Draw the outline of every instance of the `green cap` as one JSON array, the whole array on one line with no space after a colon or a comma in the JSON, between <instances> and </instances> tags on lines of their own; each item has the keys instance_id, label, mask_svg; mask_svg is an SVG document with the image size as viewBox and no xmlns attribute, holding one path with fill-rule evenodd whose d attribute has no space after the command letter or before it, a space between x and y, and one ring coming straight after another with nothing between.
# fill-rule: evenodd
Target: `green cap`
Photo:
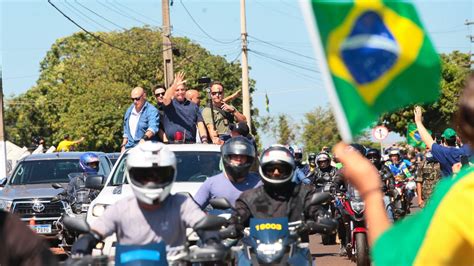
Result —
<instances>
[{"instance_id":1,"label":"green cap","mask_svg":"<svg viewBox=\"0 0 474 266\"><path fill-rule=\"evenodd\" d=\"M442 135L442 137L446 139L450 139L454 137L456 137L456 135L457 135L455 130L451 128L446 128L448 129L445 129Z\"/></svg>"}]
</instances>

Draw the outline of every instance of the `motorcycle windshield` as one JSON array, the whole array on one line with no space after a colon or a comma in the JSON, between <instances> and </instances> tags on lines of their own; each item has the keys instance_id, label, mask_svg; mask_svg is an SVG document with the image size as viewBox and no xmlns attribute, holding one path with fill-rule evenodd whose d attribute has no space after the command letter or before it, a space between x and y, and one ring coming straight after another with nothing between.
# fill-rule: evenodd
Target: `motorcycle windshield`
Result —
<instances>
[{"instance_id":1,"label":"motorcycle windshield","mask_svg":"<svg viewBox=\"0 0 474 266\"><path fill-rule=\"evenodd\" d=\"M166 253L166 247L164 242L159 242L146 245L124 245L118 244L116 248L115 265L139 265L143 266L154 265L158 266L161 265L168 265Z\"/></svg>"},{"instance_id":2,"label":"motorcycle windshield","mask_svg":"<svg viewBox=\"0 0 474 266\"><path fill-rule=\"evenodd\" d=\"M285 239L289 235L288 222L288 217L284 217L280 218L270 218L266 219L250 218L250 236L260 243L264 243L269 244L277 242L280 239Z\"/></svg>"},{"instance_id":3,"label":"motorcycle windshield","mask_svg":"<svg viewBox=\"0 0 474 266\"><path fill-rule=\"evenodd\" d=\"M358 190L356 190L353 186L349 185L348 184L347 193L350 199L354 200L358 200L362 201L362 199Z\"/></svg>"}]
</instances>

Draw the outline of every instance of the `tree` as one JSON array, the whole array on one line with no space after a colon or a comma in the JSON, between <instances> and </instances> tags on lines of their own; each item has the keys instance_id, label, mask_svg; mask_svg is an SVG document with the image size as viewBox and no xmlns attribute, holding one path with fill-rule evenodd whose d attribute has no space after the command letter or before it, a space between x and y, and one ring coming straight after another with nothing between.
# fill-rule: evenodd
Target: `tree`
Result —
<instances>
[{"instance_id":1,"label":"tree","mask_svg":"<svg viewBox=\"0 0 474 266\"><path fill-rule=\"evenodd\" d=\"M304 144L305 149L309 152L318 152L325 146L331 147L341 140L334 117L332 113L328 107L317 107L316 109L310 112L306 113L304 119L302 129L303 127L302 141Z\"/></svg>"},{"instance_id":2,"label":"tree","mask_svg":"<svg viewBox=\"0 0 474 266\"><path fill-rule=\"evenodd\" d=\"M129 51L117 49L98 41L89 35L79 32L67 37L56 40L40 64L40 76L36 84L25 93L7 101L6 120L7 138L20 145L28 144L32 136L44 136L47 143L56 145L65 133L70 134L72 138L85 137L84 149L108 151L118 150L122 137L122 124L124 111L131 105L130 90L138 85L144 88L149 96L153 95L150 88L157 83L163 83L161 31L147 27L134 28L121 32L100 32L96 33L100 38L117 47L125 48ZM173 38L174 48L179 50L179 55L174 57L175 71L185 71L188 88L198 88L202 97L206 97L206 93L197 82L198 77L208 76L225 84L228 94L241 88L240 78L241 72L240 64L227 62L224 57L211 55L208 51L186 38ZM235 99L232 105L241 105L241 99ZM155 104L154 97L148 97L149 102Z\"/></svg>"},{"instance_id":3,"label":"tree","mask_svg":"<svg viewBox=\"0 0 474 266\"><path fill-rule=\"evenodd\" d=\"M434 132L441 132L447 127L453 127L452 117L457 110L457 104L460 93L463 87L464 81L469 72L470 58L469 54L465 54L454 50L451 54L441 54L442 65L440 98L435 102L431 104L423 104L424 112L424 123L426 127ZM408 123L413 122L413 113L414 105L411 105L395 112L384 114L379 121L384 124L391 130L405 136Z\"/></svg>"},{"instance_id":4,"label":"tree","mask_svg":"<svg viewBox=\"0 0 474 266\"><path fill-rule=\"evenodd\" d=\"M295 140L295 133L298 129L298 127L290 123L290 118L284 114L280 114L276 117L272 116L267 116L262 118L259 123L263 132L269 133L276 139L278 144L287 145L294 144Z\"/></svg>"}]
</instances>

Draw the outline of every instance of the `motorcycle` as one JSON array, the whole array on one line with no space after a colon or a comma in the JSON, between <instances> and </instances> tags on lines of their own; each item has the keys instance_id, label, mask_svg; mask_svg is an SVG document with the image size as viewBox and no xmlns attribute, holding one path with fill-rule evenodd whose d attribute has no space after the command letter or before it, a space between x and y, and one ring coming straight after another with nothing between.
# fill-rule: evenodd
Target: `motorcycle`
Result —
<instances>
[{"instance_id":1,"label":"motorcycle","mask_svg":"<svg viewBox=\"0 0 474 266\"><path fill-rule=\"evenodd\" d=\"M394 220L398 220L404 217L410 213L411 202L414 196L414 189L416 188L416 184L412 180L408 179L396 178L395 183L396 196L394 197L394 201L398 201L394 208Z\"/></svg>"},{"instance_id":2,"label":"motorcycle","mask_svg":"<svg viewBox=\"0 0 474 266\"><path fill-rule=\"evenodd\" d=\"M154 243L143 245L117 245L115 257L113 261L105 255L94 256L88 255L81 257L72 257L67 260L65 265L169 265L227 265L231 259L229 250L221 245L210 244L190 245L188 234L186 242L183 246L168 248L164 242ZM208 215L193 227L193 231L218 231L226 222L226 218ZM63 220L64 224L68 230L74 231L78 234L82 234L90 232L90 228L87 222L83 219L76 217L65 216ZM97 244L100 246L101 242Z\"/></svg>"},{"instance_id":3,"label":"motorcycle","mask_svg":"<svg viewBox=\"0 0 474 266\"><path fill-rule=\"evenodd\" d=\"M89 205L92 200L91 196L89 192L91 189L100 190L103 186L103 176L99 175L89 175L86 180L85 185L78 190L74 199L68 197L66 189L63 185L56 183L52 184L53 188L62 190L50 201L53 202L61 201L64 208L63 215L54 222L53 221L53 226L58 230L57 237L61 242L58 246L64 250L67 255L70 255L70 250L73 243L78 239L78 234L66 229L63 222L64 217L80 217L84 220L86 218ZM70 179L76 174L69 174Z\"/></svg>"},{"instance_id":4,"label":"motorcycle","mask_svg":"<svg viewBox=\"0 0 474 266\"><path fill-rule=\"evenodd\" d=\"M309 244L301 241L303 235L318 233L331 233L335 231L337 224L333 219L322 217L316 221L306 221L302 220L293 222L288 222L288 217L281 217L279 218L269 218L265 219L251 218L249 225L243 232L244 236L241 240L241 244L232 248L237 265L279 264L290 265L312 265L313 261L309 249ZM331 197L329 193L316 193L311 200L311 205L317 205L328 201ZM229 209L231 206L226 199L214 199L209 202L216 209ZM221 231L223 235L236 237L236 233L228 228Z\"/></svg>"},{"instance_id":5,"label":"motorcycle","mask_svg":"<svg viewBox=\"0 0 474 266\"><path fill-rule=\"evenodd\" d=\"M364 216L365 205L360 195L356 189L349 185L347 189L346 197L342 197L343 215L343 220L345 221L346 231L349 231L347 235L350 239L348 239L346 249L348 257L359 266L370 265L369 250L367 235L367 229Z\"/></svg>"},{"instance_id":6,"label":"motorcycle","mask_svg":"<svg viewBox=\"0 0 474 266\"><path fill-rule=\"evenodd\" d=\"M337 220L338 220L340 215L338 212L337 207L339 199L339 195L336 191L334 182L325 179L325 183L321 184L316 182L316 188L319 188L320 191L330 193L331 195L331 201L327 204L321 206L324 208L325 212L324 216ZM325 245L332 245L336 244L337 232L329 234L321 234L322 244Z\"/></svg>"}]
</instances>

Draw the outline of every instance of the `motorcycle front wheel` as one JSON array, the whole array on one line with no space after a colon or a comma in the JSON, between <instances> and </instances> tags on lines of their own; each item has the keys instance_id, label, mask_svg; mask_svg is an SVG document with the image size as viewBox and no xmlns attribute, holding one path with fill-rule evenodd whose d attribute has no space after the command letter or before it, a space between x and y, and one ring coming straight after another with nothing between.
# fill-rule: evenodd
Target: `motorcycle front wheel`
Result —
<instances>
[{"instance_id":1,"label":"motorcycle front wheel","mask_svg":"<svg viewBox=\"0 0 474 266\"><path fill-rule=\"evenodd\" d=\"M367 237L368 236L364 233L358 233L356 234L355 235L355 244L356 258L356 262L357 266L370 266L369 251Z\"/></svg>"}]
</instances>

